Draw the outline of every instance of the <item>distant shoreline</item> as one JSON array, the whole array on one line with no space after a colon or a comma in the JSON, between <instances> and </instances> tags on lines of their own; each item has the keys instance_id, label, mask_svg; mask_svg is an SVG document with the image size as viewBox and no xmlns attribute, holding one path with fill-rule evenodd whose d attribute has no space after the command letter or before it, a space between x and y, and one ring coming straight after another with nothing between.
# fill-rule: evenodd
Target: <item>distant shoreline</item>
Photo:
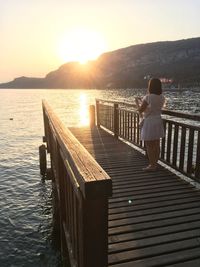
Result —
<instances>
[{"instance_id":1,"label":"distant shoreline","mask_svg":"<svg viewBox=\"0 0 200 267\"><path fill-rule=\"evenodd\" d=\"M61 66L56 70L49 72L44 78L26 77L19 77L9 82L0 84L0 88L25 89L72 89L70 88L79 89L85 88L90 89L96 88L100 90L114 88L118 89L123 88L143 88L147 86L147 82L146 77L156 77L172 81L172 85L177 88L179 84L183 87L200 87L200 37L175 41L157 42L131 46L102 54L97 60L90 61L84 65L82 65L78 62L69 62Z\"/></svg>"}]
</instances>

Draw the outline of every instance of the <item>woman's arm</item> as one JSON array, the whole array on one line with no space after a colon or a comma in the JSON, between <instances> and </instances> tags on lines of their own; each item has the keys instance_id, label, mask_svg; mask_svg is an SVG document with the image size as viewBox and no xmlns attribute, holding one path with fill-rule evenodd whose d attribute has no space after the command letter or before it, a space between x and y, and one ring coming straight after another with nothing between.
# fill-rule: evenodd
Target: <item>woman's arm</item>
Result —
<instances>
[{"instance_id":1,"label":"woman's arm","mask_svg":"<svg viewBox=\"0 0 200 267\"><path fill-rule=\"evenodd\" d=\"M141 104L141 98L137 97L135 97L135 101L137 108L139 108Z\"/></svg>"},{"instance_id":2,"label":"woman's arm","mask_svg":"<svg viewBox=\"0 0 200 267\"><path fill-rule=\"evenodd\" d=\"M147 109L148 104L144 99L141 103L141 104L138 103L138 106L137 104L136 102L136 104L138 107L138 110L140 114L145 111L146 107Z\"/></svg>"}]
</instances>

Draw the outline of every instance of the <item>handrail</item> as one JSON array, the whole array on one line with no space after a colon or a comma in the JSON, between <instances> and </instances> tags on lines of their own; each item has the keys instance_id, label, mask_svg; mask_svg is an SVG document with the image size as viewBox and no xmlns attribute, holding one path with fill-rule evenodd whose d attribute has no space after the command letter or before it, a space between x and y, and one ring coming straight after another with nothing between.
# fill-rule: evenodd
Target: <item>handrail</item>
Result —
<instances>
[{"instance_id":1,"label":"handrail","mask_svg":"<svg viewBox=\"0 0 200 267\"><path fill-rule=\"evenodd\" d=\"M124 106L124 105L128 107L137 108L136 104L132 103L125 102L121 101L112 100L111 102L111 100L101 99L96 98L96 102L103 103L116 104Z\"/></svg>"},{"instance_id":2,"label":"handrail","mask_svg":"<svg viewBox=\"0 0 200 267\"><path fill-rule=\"evenodd\" d=\"M45 112L54 131L64 157L69 161L77 175L76 178L81 190L84 197L86 198L90 198L99 196L109 195L111 194L111 179L107 174L88 152L80 143L69 130L68 128L64 126L57 116L53 111L46 101L43 101L44 112ZM96 188L97 184L101 183L101 189L99 192Z\"/></svg>"},{"instance_id":3,"label":"handrail","mask_svg":"<svg viewBox=\"0 0 200 267\"><path fill-rule=\"evenodd\" d=\"M162 109L162 114L163 114L175 117L183 118L191 120L200 121L200 114L189 114L184 112L168 110L166 109ZM108 103L113 105L115 104L122 105L128 108L128 107L137 108L137 107L134 103L118 101L112 101L104 99L95 99L100 103Z\"/></svg>"},{"instance_id":4,"label":"handrail","mask_svg":"<svg viewBox=\"0 0 200 267\"><path fill-rule=\"evenodd\" d=\"M110 178L107 174L73 135L63 124L44 99L42 103L43 107L45 135L47 142L47 148L51 155L51 165L54 176L55 193L57 201L56 206L57 212L57 222L60 226L61 250L66 255L66 247L68 247L70 262L79 267L107 266L108 232L108 198L112 193L112 182Z\"/></svg>"},{"instance_id":5,"label":"handrail","mask_svg":"<svg viewBox=\"0 0 200 267\"><path fill-rule=\"evenodd\" d=\"M163 109L161 114L169 116L162 116L165 129L165 136L162 140L160 145L161 149L160 160L174 169L193 179L198 180L200 179L200 127L198 124L188 123L178 120L179 118L199 122L200 120L200 115L196 114L190 114ZM125 140L145 150L145 145L140 139L139 114L137 109L129 109L134 106L129 103L106 100L100 99L96 99L97 125L105 128L112 132L116 138L120 137Z\"/></svg>"},{"instance_id":6,"label":"handrail","mask_svg":"<svg viewBox=\"0 0 200 267\"><path fill-rule=\"evenodd\" d=\"M177 111L173 111L165 109L162 109L162 114L163 114L175 117L188 119L189 120L200 121L200 113L199 115L197 114L191 114L190 112L190 114L182 112Z\"/></svg>"}]
</instances>

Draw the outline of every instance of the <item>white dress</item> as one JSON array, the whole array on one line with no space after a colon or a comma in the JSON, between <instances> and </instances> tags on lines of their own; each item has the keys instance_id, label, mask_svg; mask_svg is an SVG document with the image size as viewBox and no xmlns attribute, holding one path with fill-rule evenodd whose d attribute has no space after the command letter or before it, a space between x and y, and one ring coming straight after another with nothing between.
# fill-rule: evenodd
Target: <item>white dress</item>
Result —
<instances>
[{"instance_id":1,"label":"white dress","mask_svg":"<svg viewBox=\"0 0 200 267\"><path fill-rule=\"evenodd\" d=\"M143 101L147 102L148 105L143 114L144 118L144 123L141 130L141 140L148 141L153 140L157 140L164 137L165 134L162 120L161 115L161 110L164 104L165 100L164 96L161 94L162 95L151 94L147 94L143 99Z\"/></svg>"}]
</instances>

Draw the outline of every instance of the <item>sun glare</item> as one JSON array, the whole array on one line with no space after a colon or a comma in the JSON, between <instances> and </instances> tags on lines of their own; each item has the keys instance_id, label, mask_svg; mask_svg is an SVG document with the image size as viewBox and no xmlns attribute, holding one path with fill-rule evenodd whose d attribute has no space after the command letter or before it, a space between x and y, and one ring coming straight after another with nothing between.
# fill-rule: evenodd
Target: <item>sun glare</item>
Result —
<instances>
[{"instance_id":1,"label":"sun glare","mask_svg":"<svg viewBox=\"0 0 200 267\"><path fill-rule=\"evenodd\" d=\"M78 28L78 29L71 30L70 32L66 33L64 37L60 42L59 49L59 53L62 61L65 62L73 61L77 61L81 63L85 63L89 60L94 60L101 54L106 51L106 43L103 37L97 32L82 28Z\"/></svg>"}]
</instances>

